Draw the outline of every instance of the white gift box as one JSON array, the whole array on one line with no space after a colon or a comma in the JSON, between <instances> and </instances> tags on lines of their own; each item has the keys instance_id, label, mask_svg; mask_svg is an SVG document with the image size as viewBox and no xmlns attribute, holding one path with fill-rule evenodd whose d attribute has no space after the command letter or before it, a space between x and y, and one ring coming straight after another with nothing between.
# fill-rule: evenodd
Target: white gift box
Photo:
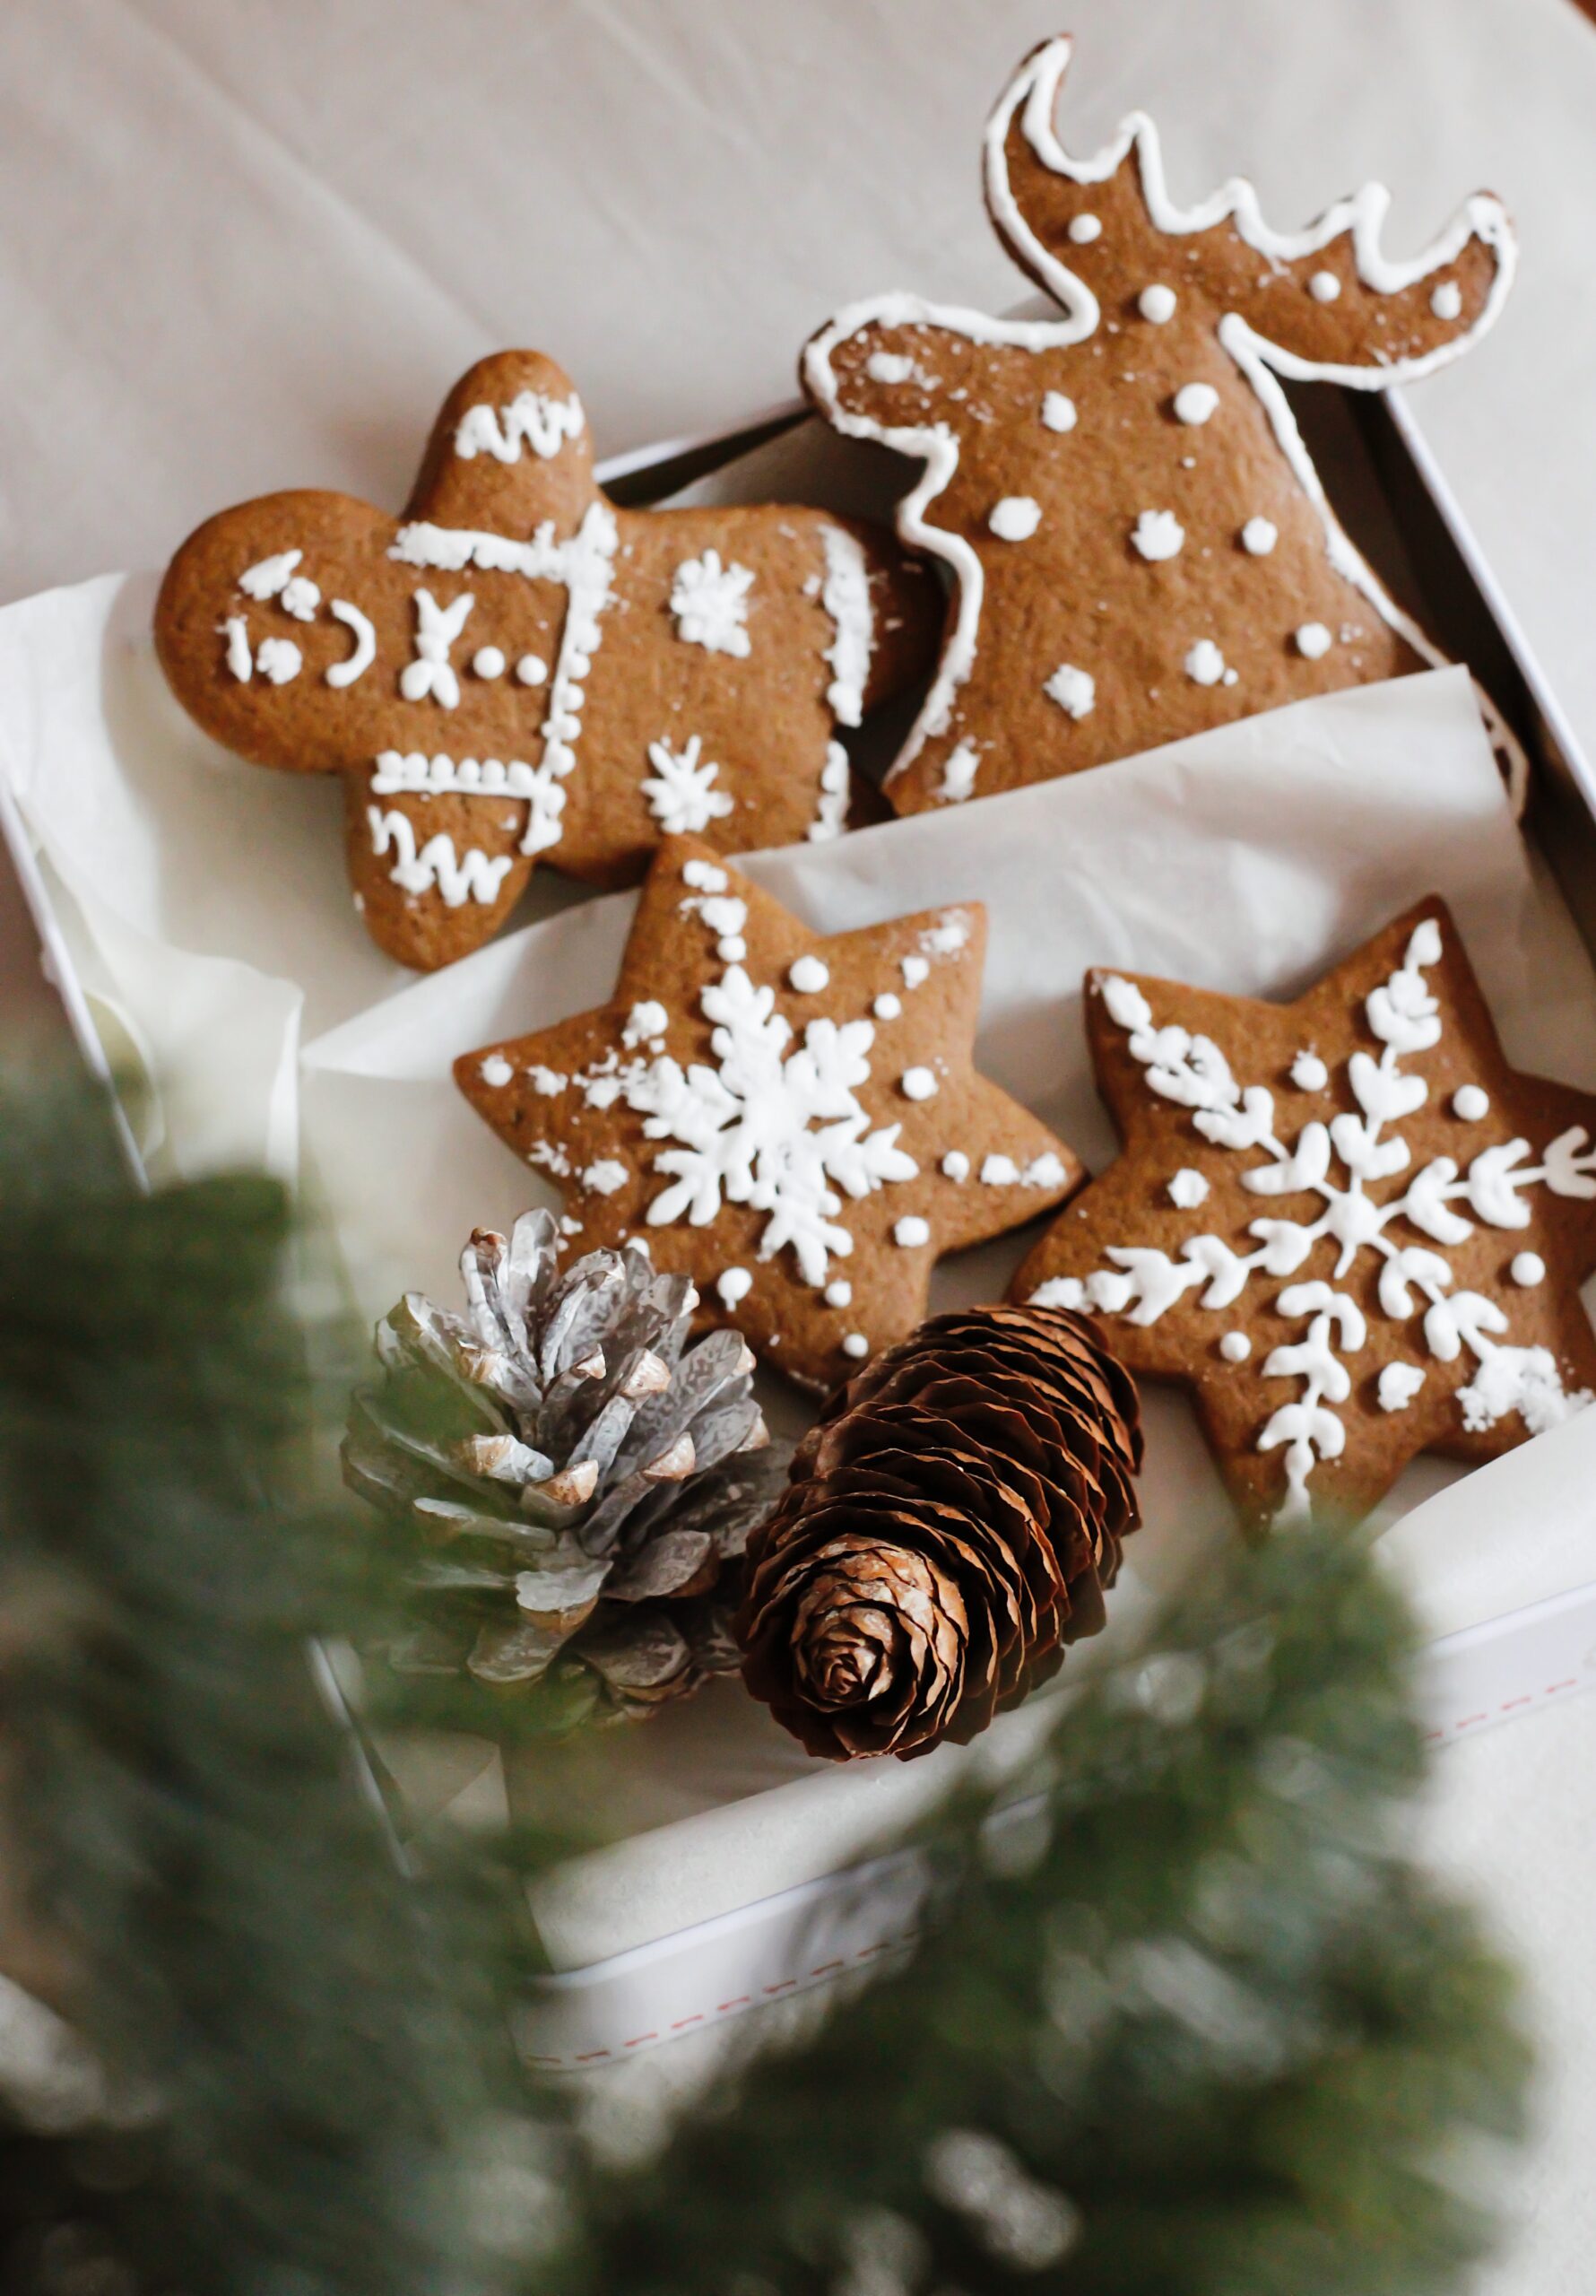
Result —
<instances>
[{"instance_id":1,"label":"white gift box","mask_svg":"<svg viewBox=\"0 0 1596 2296\"><path fill-rule=\"evenodd\" d=\"M1303 410L1333 493L1381 570L1490 686L1531 752L1535 785L1527 838L1514 827L1464 671L1439 672L1256 717L1094 773L750 860L750 873L828 932L959 899L985 899L993 922L979 1062L1101 1168L1113 1149L1078 1025L1080 974L1097 961L1258 995L1288 995L1426 891L1449 899L1514 1063L1596 1090L1596 980L1584 939L1596 931L1596 787L1400 398L1347 400L1322 390ZM122 1111L131 1156L153 1177L260 1161L304 1180L328 1209L356 1299L373 1318L406 1287L454 1298L457 1248L475 1223L505 1224L542 1190L454 1092L448 1063L462 1048L551 1022L608 996L633 904L539 878L523 926L443 974L413 979L366 941L343 883L336 786L261 772L218 752L170 702L149 644L153 578L115 575L0 612L0 813L54 982L85 1059L132 1083ZM1073 1650L1059 1685L968 1749L837 1770L811 1761L732 1683L606 1742L605 1796L616 1837L565 1866L537 1891L534 1908L551 1968L525 2020L528 2056L560 2069L607 2065L890 1956L912 1936L926 1875L916 1858L872 1855L968 1763L1003 1765L1029 1742L1086 1669L1111 1662L1146 1611L1231 1523L1184 1401L1151 1393L1144 1512L1100 1641ZM1408 1471L1385 1509L1383 1548L1413 1592L1431 1637L1425 1695L1437 1740L1494 1726L1596 1680L1596 1412L1470 1474L1427 1459ZM894 469L778 409L734 435L632 455L600 474L632 500L655 500L690 480L698 499L805 499L880 513L898 483ZM383 1744L410 1831L537 1806L537 1766L476 1744ZM937 1303L999 1295L1027 1240L1014 1238L943 1265ZM795 1431L804 1408L773 1390L772 1418Z\"/></svg>"}]
</instances>

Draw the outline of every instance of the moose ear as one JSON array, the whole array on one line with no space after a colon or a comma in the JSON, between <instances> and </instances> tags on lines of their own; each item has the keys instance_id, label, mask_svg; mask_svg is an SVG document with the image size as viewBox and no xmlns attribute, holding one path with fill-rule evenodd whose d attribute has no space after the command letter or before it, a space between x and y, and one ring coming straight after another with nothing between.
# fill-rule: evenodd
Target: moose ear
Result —
<instances>
[{"instance_id":1,"label":"moose ear","mask_svg":"<svg viewBox=\"0 0 1596 2296\"><path fill-rule=\"evenodd\" d=\"M550 519L562 535L577 526L594 492L592 446L585 410L569 378L554 361L533 351L510 351L493 355L474 365L452 389L436 422L405 517L525 537Z\"/></svg>"}]
</instances>

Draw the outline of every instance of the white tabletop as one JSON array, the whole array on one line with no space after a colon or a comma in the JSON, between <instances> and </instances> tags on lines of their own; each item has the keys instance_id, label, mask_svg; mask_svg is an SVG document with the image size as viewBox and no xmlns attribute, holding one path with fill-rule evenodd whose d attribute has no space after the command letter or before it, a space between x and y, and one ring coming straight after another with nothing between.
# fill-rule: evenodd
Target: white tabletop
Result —
<instances>
[{"instance_id":1,"label":"white tabletop","mask_svg":"<svg viewBox=\"0 0 1596 2296\"><path fill-rule=\"evenodd\" d=\"M790 0L780 8L716 0L11 0L0 15L0 83L9 97L0 162L0 598L119 566L158 565L199 517L276 485L331 484L397 506L446 387L473 357L506 343L546 348L573 372L604 451L708 428L790 395L799 344L835 305L892 285L1001 309L1021 291L984 220L976 149L984 109L1027 46L1061 27L1061 0ZM1065 141L1093 144L1132 104L1160 118L1176 194L1191 199L1237 170L1255 177L1271 219L1289 226L1369 175L1392 185L1394 248L1417 248L1466 191L1486 184L1508 199L1524 236L1520 286L1497 335L1417 395L1417 411L1580 733L1596 749L1596 648L1590 638L1596 533L1596 297L1585 235L1596 213L1596 36L1562 0L1081 0ZM1527 2296L1583 2289L1596 2222L1596 1998L1588 1972L1586 1904L1596 1875L1596 1709L1577 1702L1445 1754L1437 1790L1436 1839L1528 1953L1554 2048L1546 2132L1524 2194L1533 2222L1491 2287ZM36 974L10 885L0 883L0 1018L15 1026Z\"/></svg>"}]
</instances>

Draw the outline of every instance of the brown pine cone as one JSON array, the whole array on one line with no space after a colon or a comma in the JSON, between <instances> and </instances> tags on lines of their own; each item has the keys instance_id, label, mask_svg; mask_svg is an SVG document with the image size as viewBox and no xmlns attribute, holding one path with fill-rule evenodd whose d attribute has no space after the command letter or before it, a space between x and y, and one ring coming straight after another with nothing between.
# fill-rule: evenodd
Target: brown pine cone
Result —
<instances>
[{"instance_id":1,"label":"brown pine cone","mask_svg":"<svg viewBox=\"0 0 1596 2296\"><path fill-rule=\"evenodd\" d=\"M839 1390L794 1457L788 1490L747 1544L748 1586L736 1623L747 1685L812 1752L839 1761L890 1752L907 1759L947 1738L964 1744L1058 1668L1065 1644L1100 1629L1123 1536L1141 1521L1131 1481L1142 1458L1139 1408L1133 1383L1086 1318L1066 1310L1009 1306L957 1311L930 1320Z\"/></svg>"}]
</instances>

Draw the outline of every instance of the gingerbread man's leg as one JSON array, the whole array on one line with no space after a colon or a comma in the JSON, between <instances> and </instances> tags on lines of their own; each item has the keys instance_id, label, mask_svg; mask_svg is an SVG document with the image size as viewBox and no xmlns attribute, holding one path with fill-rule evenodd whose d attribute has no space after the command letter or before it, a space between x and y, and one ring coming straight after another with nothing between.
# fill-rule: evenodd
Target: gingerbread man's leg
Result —
<instances>
[{"instance_id":1,"label":"gingerbread man's leg","mask_svg":"<svg viewBox=\"0 0 1596 2296\"><path fill-rule=\"evenodd\" d=\"M351 884L366 928L384 952L417 970L437 970L473 952L496 933L518 900L533 867L533 857L521 851L530 810L526 800L490 791L480 795L392 787L369 770L344 774L346 854Z\"/></svg>"}]
</instances>

